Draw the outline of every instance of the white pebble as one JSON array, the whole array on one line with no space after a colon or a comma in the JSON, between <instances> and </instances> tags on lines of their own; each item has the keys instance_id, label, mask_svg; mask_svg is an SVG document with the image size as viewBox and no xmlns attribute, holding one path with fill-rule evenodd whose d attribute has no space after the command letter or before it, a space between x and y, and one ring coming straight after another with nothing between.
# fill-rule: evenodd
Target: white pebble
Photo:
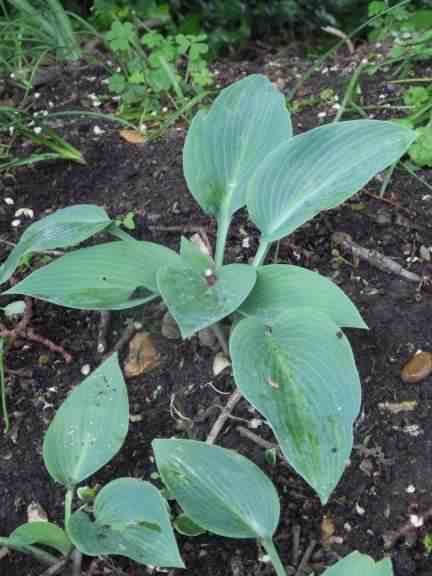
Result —
<instances>
[{"instance_id":1,"label":"white pebble","mask_svg":"<svg viewBox=\"0 0 432 576\"><path fill-rule=\"evenodd\" d=\"M23 216L30 218L34 218L34 212L32 209L28 208L20 208L15 212L14 216L18 218L18 217Z\"/></svg>"},{"instance_id":2,"label":"white pebble","mask_svg":"<svg viewBox=\"0 0 432 576\"><path fill-rule=\"evenodd\" d=\"M82 366L80 371L82 375L87 376L90 372L91 369L89 364L86 364Z\"/></svg>"}]
</instances>

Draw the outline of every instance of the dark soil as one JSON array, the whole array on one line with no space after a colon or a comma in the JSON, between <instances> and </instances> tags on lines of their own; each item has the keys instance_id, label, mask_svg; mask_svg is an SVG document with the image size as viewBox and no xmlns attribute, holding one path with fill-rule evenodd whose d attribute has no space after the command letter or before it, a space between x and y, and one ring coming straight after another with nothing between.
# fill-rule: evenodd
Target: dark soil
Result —
<instances>
[{"instance_id":1,"label":"dark soil","mask_svg":"<svg viewBox=\"0 0 432 576\"><path fill-rule=\"evenodd\" d=\"M431 264L420 258L419 248L432 246L432 198L426 188L402 170L396 170L384 200L377 198L381 182L374 180L367 189L338 209L323 214L280 243L279 260L315 269L337 282L358 305L371 331L349 331L362 380L364 408L358 423L351 462L327 506L322 507L314 493L284 462L270 467L261 448L239 434L236 420L229 423L218 440L221 445L238 449L262 467L275 483L281 498L282 517L275 541L289 574L293 574L310 543L316 542L305 573L319 572L344 555L356 549L378 558L391 554L396 576L425 576L432 573L432 563L422 542L432 523L426 519L422 528L412 528L385 551L384 543L390 531L399 531L414 513L421 517L432 507L432 376L416 385L402 383L399 370L417 349L432 350L432 295L397 276L377 270L367 262L353 263L348 254L338 254L330 242L334 231L348 232L359 245L377 250L423 276L431 273ZM0 184L0 223L3 241L17 242L28 219L18 228L10 227L16 208L32 208L37 219L49 211L77 203L92 203L104 206L112 218L135 212L138 237L178 248L181 233L166 231L163 227L176 226L190 236L190 225L203 227L214 243L215 224L196 206L183 181L181 162L184 129L175 128L158 140L136 145L121 140L118 128L101 121L83 119L66 123L63 132L84 154L87 166L61 162L39 164L2 177ZM35 343L20 341L7 356L7 369L29 371L26 376L7 373L9 408L13 430L0 438L0 534L6 535L26 519L28 504L38 502L53 521L62 522L63 490L50 479L41 458L42 436L56 410L73 386L83 379L80 369L87 363L93 368L101 361L95 349L99 314L66 309L35 301L32 325L37 332L60 344L73 355L73 362L67 366L61 356ZM152 438L186 434L181 423L169 409L172 398L178 410L196 423L187 433L204 440L216 415L212 411L207 420L200 417L210 405L227 401L217 390L228 393L233 387L229 372L214 378L211 369L214 352L200 345L196 338L182 342L164 339L160 334L161 308L153 306L115 314L109 344L115 344L128 318L139 319L151 334L161 355L161 365L148 374L128 380L131 414L130 432L122 450L91 482L101 484L114 477L131 476L148 479L155 470L150 445ZM194 540L178 537L187 575L237 576L274 574L255 544L205 535ZM298 76L307 69L308 61L293 49L285 55L276 55L257 47L254 61L217 64L222 84L239 78L241 74L263 70L285 90L292 88ZM319 94L323 88L333 88L340 98L354 66L368 50L360 47L353 58L339 53L326 72L316 72L303 87L297 98ZM40 87L39 104L51 100L60 108L70 91L84 95L104 87L89 81L93 70ZM229 258L234 261L247 261L254 253L258 236L244 213L237 214L231 229ZM37 576L44 568L28 558L9 551L0 561L1 576ZM336 111L324 101L295 115L297 132L331 121ZM149 574L149 569L119 558L99 562L93 574L126 574L130 576ZM376 103L378 94L390 92L385 77L378 75L362 83L365 100ZM415 400L415 409L394 413L385 408L385 403L398 403ZM234 415L249 419L253 417L246 401L240 403ZM298 549L293 552L293 535L301 531ZM0 244L2 260L11 248L6 244ZM261 427L256 432L271 441L271 434ZM8 196L15 200L13 207L1 201ZM335 532L326 540L325 529L332 526ZM98 136L93 132L95 124L105 131ZM250 240L248 249L241 245L246 234ZM427 180L431 175L424 170L418 173ZM318 118L318 112L327 112L327 118Z\"/></svg>"}]
</instances>

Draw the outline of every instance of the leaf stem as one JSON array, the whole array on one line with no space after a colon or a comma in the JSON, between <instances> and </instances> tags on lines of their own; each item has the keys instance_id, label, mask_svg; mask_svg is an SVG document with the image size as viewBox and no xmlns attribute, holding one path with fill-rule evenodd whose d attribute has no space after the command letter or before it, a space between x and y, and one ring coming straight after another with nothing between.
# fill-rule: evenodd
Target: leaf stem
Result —
<instances>
[{"instance_id":1,"label":"leaf stem","mask_svg":"<svg viewBox=\"0 0 432 576\"><path fill-rule=\"evenodd\" d=\"M218 228L216 244L215 259L215 263L218 268L223 265L225 245L226 241L231 220L229 215L223 210L221 210L221 214L218 220Z\"/></svg>"},{"instance_id":2,"label":"leaf stem","mask_svg":"<svg viewBox=\"0 0 432 576\"><path fill-rule=\"evenodd\" d=\"M72 503L74 495L74 488L72 487L73 488L68 488L68 489L65 496L65 512L64 519L65 529L67 532L68 523L71 515L72 509Z\"/></svg>"},{"instance_id":3,"label":"leaf stem","mask_svg":"<svg viewBox=\"0 0 432 576\"><path fill-rule=\"evenodd\" d=\"M30 545L23 545L15 544L8 538L4 537L0 537L0 545L5 547L11 549L27 554L31 554L40 561L44 563L49 565L53 565L58 562L58 558L51 554L34 546Z\"/></svg>"},{"instance_id":4,"label":"leaf stem","mask_svg":"<svg viewBox=\"0 0 432 576\"><path fill-rule=\"evenodd\" d=\"M271 242L266 242L260 239L260 243L253 262L253 266L257 267L263 264L270 248L271 244Z\"/></svg>"},{"instance_id":5,"label":"leaf stem","mask_svg":"<svg viewBox=\"0 0 432 576\"><path fill-rule=\"evenodd\" d=\"M266 551L271 561L276 572L277 576L287 576L285 569L281 561L278 553L276 548L273 543L272 539L261 539L260 542Z\"/></svg>"},{"instance_id":6,"label":"leaf stem","mask_svg":"<svg viewBox=\"0 0 432 576\"><path fill-rule=\"evenodd\" d=\"M229 358L229 349L227 340L223 331L223 329L220 323L218 322L217 322L211 326L211 330L212 330L222 350L226 357Z\"/></svg>"}]
</instances>

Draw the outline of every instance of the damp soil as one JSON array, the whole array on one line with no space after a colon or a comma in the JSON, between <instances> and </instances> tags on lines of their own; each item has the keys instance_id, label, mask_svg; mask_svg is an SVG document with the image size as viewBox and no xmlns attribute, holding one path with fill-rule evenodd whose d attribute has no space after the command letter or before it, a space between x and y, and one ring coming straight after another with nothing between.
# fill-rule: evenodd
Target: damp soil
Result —
<instances>
[{"instance_id":1,"label":"damp soil","mask_svg":"<svg viewBox=\"0 0 432 576\"><path fill-rule=\"evenodd\" d=\"M417 350L432 350L432 294L425 289L337 249L330 241L334 232L347 232L358 245L380 252L423 277L432 274L432 264L424 257L432 243L432 195L419 181L397 168L383 199L378 196L382 181L378 179L340 208L324 213L279 243L278 254L270 253L268 258L316 270L335 281L352 298L370 327L369 332L347 330L361 376L364 408L355 428L355 445L347 469L327 505L322 507L316 495L286 463L268 464L263 449L238 431L248 423L230 420L217 440L220 445L236 449L254 461L271 477L280 494L282 515L275 540L288 574L295 574L306 551L310 552L303 574L318 573L351 551L360 550L378 559L390 554L397 576L425 576L432 573L432 562L422 541L432 527L427 515L432 506L432 375L418 384L404 384L399 370ZM11 226L17 208L32 208L37 219L56 209L79 203L93 203L104 207L113 219L134 212L136 225L132 235L178 249L180 237L201 228L214 245L216 224L200 210L188 192L182 174L183 126L174 126L160 138L139 144L128 143L119 136L119 127L100 120L76 118L56 126L85 155L86 166L61 161L37 164L2 176L0 183L0 252L3 260L30 221L23 216L21 226ZM83 377L81 370L87 364L93 369L102 361L96 349L99 314L62 308L34 300L32 323L34 330L63 347L74 359L67 365L61 355L33 342L18 340L6 358L7 400L12 426L9 433L0 437L0 533L5 536L25 520L30 503L37 502L53 521L62 522L63 490L48 477L41 456L43 435L58 406ZM113 347L130 319L140 322L151 335L161 358L159 366L147 373L127 380L131 414L129 435L120 453L91 480L93 486L124 475L148 480L155 470L150 443L154 437L187 436L204 440L218 412L208 407L224 404L234 385L228 369L214 378L212 371L214 351L201 345L196 336L186 341L164 339L159 328L163 309L156 305L114 314L107 340ZM194 539L178 538L187 576L262 576L274 573L255 543L206 535ZM264 72L288 92L311 63L297 47L276 51L260 45L251 48L248 61L222 62L215 65L222 86L251 72ZM60 110L72 93L82 105L89 93L105 91L100 70L85 67L71 76L66 69L51 82L39 87L40 97L34 104L35 110L50 101ZM299 100L331 87L341 100L351 72L371 47L359 46L353 57L342 50L322 69L314 73L297 94ZM243 211L236 215L229 236L228 260L247 263L257 247L257 232ZM1 576L39 576L45 568L29 558L2 549ZM330 121L336 112L331 103L320 101L294 115L297 133ZM119 574L142 576L151 570L115 556L92 564L92 574ZM385 75L378 74L362 81L364 102L377 103L377 94L395 94ZM249 421L256 416L245 400L240 402L234 415ZM253 431L267 441L274 441L269 429L263 426ZM420 527L409 525L414 515L425 520ZM28 143L21 142L16 154L28 153ZM431 181L430 171L419 171L418 176ZM96 124L103 133L94 133ZM3 199L13 198L13 206Z\"/></svg>"}]
</instances>

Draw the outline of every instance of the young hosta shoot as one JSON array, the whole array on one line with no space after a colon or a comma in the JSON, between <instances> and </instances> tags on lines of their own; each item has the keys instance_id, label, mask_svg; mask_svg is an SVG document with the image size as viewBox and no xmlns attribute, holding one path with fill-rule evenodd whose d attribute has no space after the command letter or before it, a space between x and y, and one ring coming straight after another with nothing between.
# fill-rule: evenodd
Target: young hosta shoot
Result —
<instances>
[{"instance_id":1,"label":"young hosta shoot","mask_svg":"<svg viewBox=\"0 0 432 576\"><path fill-rule=\"evenodd\" d=\"M415 132L396 123L367 120L336 122L294 137L290 116L283 96L267 78L253 74L222 90L208 111L200 111L194 119L186 137L183 160L184 173L190 191L204 211L217 218L218 230L214 260L202 254L188 241L182 240L180 254L148 242L133 241L108 223L102 214L100 225L122 240L73 252L38 270L8 290L6 294L25 294L69 307L99 309L120 309L138 305L158 296L162 297L185 338L234 314L237 323L230 336L230 348L235 382L244 396L267 418L288 461L317 492L322 502L326 502L342 474L352 448L352 428L360 406L360 382L349 343L341 331L341 327L367 328L360 314L342 291L322 276L295 266L263 265L271 244L289 234L322 211L334 208L360 190L372 177L398 160L415 140ZM233 213L245 206L261 234L253 265L223 262L228 229ZM22 254L41 249L40 241L27 240L27 231L4 266L2 280L6 280L14 271ZM54 214L36 224L50 238L57 235L58 223ZM83 235L70 238L77 243L84 239ZM95 224L86 237L98 231Z\"/></svg>"},{"instance_id":2,"label":"young hosta shoot","mask_svg":"<svg viewBox=\"0 0 432 576\"><path fill-rule=\"evenodd\" d=\"M278 576L287 576L273 542L273 537L279 522L280 511L278 495L274 486L265 474L254 464L246 458L233 451L193 440L163 439L155 439L152 444L159 472L165 485L192 522L203 529L225 537L256 539L264 547L272 562ZM393 576L390 558L376 563L367 556L354 552L326 571L323 576Z\"/></svg>"},{"instance_id":3,"label":"young hosta shoot","mask_svg":"<svg viewBox=\"0 0 432 576\"><path fill-rule=\"evenodd\" d=\"M148 482L130 478L114 479L101 489L94 500L93 506L85 506L72 513L73 496L76 486L111 460L121 447L127 434L129 414L127 390L118 362L117 355L113 355L73 390L56 414L47 431L43 447L44 462L51 477L66 487L65 508L65 530L48 522L27 523L19 527L7 538L0 538L0 544L33 555L41 561L50 564L55 564L59 557L39 546L46 547L66 557L74 546L83 554L94 556L114 554L128 557L140 563L171 567L183 567L168 514L166 503L157 489Z\"/></svg>"}]
</instances>

